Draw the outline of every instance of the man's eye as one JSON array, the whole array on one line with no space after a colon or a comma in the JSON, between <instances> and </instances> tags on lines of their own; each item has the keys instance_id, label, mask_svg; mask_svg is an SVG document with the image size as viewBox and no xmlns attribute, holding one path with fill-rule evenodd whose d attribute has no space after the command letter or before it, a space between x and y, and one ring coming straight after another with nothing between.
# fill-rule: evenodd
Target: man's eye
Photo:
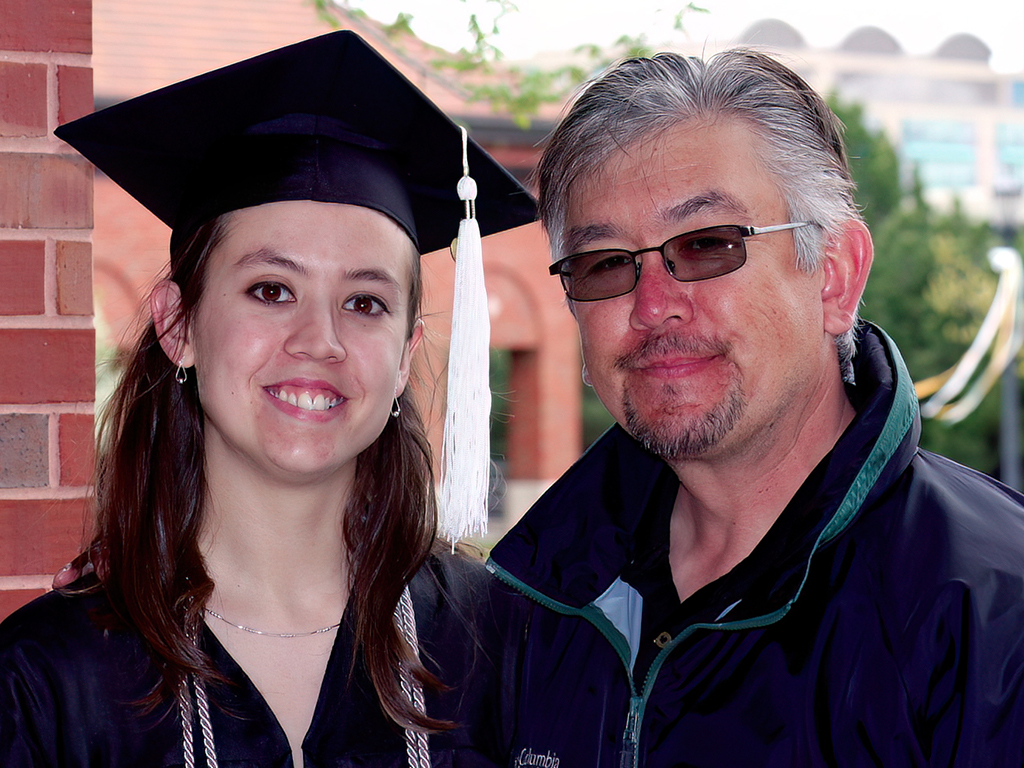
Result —
<instances>
[{"instance_id":1,"label":"man's eye","mask_svg":"<svg viewBox=\"0 0 1024 768\"><path fill-rule=\"evenodd\" d=\"M688 241L685 245L685 249L692 254L698 256L704 256L730 250L736 246L734 242L725 238L713 236L705 236Z\"/></svg>"},{"instance_id":2,"label":"man's eye","mask_svg":"<svg viewBox=\"0 0 1024 768\"><path fill-rule=\"evenodd\" d=\"M632 257L629 254L612 252L601 256L596 259L586 268L584 276L587 276L610 272L623 269L632 269L633 265Z\"/></svg>"},{"instance_id":3,"label":"man's eye","mask_svg":"<svg viewBox=\"0 0 1024 768\"><path fill-rule=\"evenodd\" d=\"M345 303L344 308L361 314L372 315L377 315L382 314L388 311L386 306L376 297L369 295L358 295L350 299Z\"/></svg>"},{"instance_id":4,"label":"man's eye","mask_svg":"<svg viewBox=\"0 0 1024 768\"><path fill-rule=\"evenodd\" d=\"M279 283L269 282L262 282L252 287L248 292L259 300L265 303L280 303L291 301L293 297L289 289Z\"/></svg>"}]
</instances>

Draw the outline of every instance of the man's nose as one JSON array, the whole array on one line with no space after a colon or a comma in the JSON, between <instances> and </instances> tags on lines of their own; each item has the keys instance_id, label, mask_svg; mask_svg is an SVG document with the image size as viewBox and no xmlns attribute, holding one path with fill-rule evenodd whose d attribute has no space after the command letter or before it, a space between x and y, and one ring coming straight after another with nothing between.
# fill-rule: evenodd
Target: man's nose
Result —
<instances>
[{"instance_id":1,"label":"man's nose","mask_svg":"<svg viewBox=\"0 0 1024 768\"><path fill-rule=\"evenodd\" d=\"M693 312L691 288L689 284L677 281L670 275L669 266L662 255L657 250L639 255L640 271L638 282L632 294L634 303L631 315L631 324L638 329L648 329L657 327L673 318L686 322L692 318Z\"/></svg>"}]
</instances>

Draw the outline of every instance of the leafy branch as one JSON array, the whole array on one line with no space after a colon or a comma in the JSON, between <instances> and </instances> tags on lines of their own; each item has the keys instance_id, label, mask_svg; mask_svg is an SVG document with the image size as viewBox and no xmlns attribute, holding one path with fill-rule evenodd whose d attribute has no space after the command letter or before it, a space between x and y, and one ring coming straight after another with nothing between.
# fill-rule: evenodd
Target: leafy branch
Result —
<instances>
[{"instance_id":1,"label":"leafy branch","mask_svg":"<svg viewBox=\"0 0 1024 768\"><path fill-rule=\"evenodd\" d=\"M486 0L495 9L494 18L488 22L475 13L469 15L467 30L473 43L453 53L438 50L437 55L429 64L438 70L447 70L459 75L459 84L467 94L470 101L489 103L495 112L508 115L521 127L526 128L544 105L561 103L583 82L622 58L651 55L655 49L644 33L636 36L622 35L609 49L593 44L582 45L574 50L575 62L551 69L528 68L504 64L504 55L497 41L500 36L500 23L503 18L519 11L511 0ZM338 10L356 18L366 19L364 12L333 0L311 0L320 18L336 27ZM415 36L412 26L414 16L401 12L393 23L382 25L382 29L389 38L396 41L406 36ZM691 1L673 16L673 30L684 33L684 19L688 14L709 12Z\"/></svg>"},{"instance_id":2,"label":"leafy branch","mask_svg":"<svg viewBox=\"0 0 1024 768\"><path fill-rule=\"evenodd\" d=\"M464 49L450 59L437 59L432 65L440 69L448 68L461 72L474 71L483 75L484 82L463 84L471 101L484 101L490 103L495 112L508 114L521 127L526 128L544 104L561 103L582 83L606 68L618 59L650 56L656 51L646 35L622 35L609 50L593 44L582 45L573 50L577 62L548 70L496 65L503 58L500 50L491 40L499 34L497 20L487 36L477 37L477 47L469 51ZM687 14L709 12L691 1L674 15L673 30L684 33L684 18ZM506 9L499 18L515 8L509 3L505 3Z\"/></svg>"}]
</instances>

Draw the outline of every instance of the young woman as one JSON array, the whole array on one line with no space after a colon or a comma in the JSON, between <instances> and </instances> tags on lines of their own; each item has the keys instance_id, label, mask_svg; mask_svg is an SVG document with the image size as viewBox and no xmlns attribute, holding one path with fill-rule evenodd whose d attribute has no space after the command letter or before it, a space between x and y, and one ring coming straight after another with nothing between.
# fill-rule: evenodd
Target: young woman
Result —
<instances>
[{"instance_id":1,"label":"young woman","mask_svg":"<svg viewBox=\"0 0 1024 768\"><path fill-rule=\"evenodd\" d=\"M97 475L97 573L36 601L0 624L0 765L17 766L360 766L505 764L517 625L513 601L493 588L480 568L435 546L436 515L429 447L407 386L414 354L421 339L419 254L447 244L462 210L454 189L463 169L460 133L424 97L352 33L334 33L173 86L67 125L59 134L172 226L170 273L151 295L152 320L133 351L104 426ZM485 231L528 222L533 206L521 188L473 144L468 159L481 190L477 208Z\"/></svg>"}]
</instances>

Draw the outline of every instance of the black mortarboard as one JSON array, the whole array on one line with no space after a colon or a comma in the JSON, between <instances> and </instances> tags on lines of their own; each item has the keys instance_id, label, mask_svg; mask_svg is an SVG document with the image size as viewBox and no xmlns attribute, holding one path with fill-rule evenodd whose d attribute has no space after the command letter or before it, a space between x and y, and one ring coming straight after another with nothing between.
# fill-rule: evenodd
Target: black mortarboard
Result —
<instances>
[{"instance_id":1,"label":"black mortarboard","mask_svg":"<svg viewBox=\"0 0 1024 768\"><path fill-rule=\"evenodd\" d=\"M172 228L171 251L206 221L231 210L282 200L310 200L361 205L387 214L405 229L423 254L449 245L465 208L455 190L463 171L461 130L416 88L355 33L340 31L282 48L126 101L58 128L55 132ZM475 210L484 235L531 222L535 216L533 201L520 184L472 141L467 161L479 188Z\"/></svg>"}]
</instances>

